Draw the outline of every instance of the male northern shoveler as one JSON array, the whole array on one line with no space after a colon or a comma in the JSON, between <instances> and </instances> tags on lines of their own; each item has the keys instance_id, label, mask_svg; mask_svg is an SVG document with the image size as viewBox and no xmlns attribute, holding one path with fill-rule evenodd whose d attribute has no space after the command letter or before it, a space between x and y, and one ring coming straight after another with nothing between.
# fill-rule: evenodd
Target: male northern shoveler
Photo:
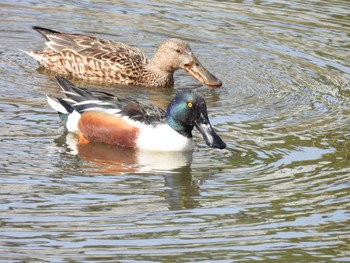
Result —
<instances>
[{"instance_id":1,"label":"male northern shoveler","mask_svg":"<svg viewBox=\"0 0 350 263\"><path fill-rule=\"evenodd\" d=\"M140 49L118 42L114 42L95 38L87 35L63 33L48 29L34 26L33 28L44 36L47 40L46 44L48 48L43 51L30 51L26 53L36 59L40 65L51 71L61 75L71 75L78 78L93 81L125 85L137 85L151 87L173 87L174 83L173 75L175 71L181 68L185 70L199 81L206 85L214 87L220 87L223 83L202 66L192 52L190 47L185 41L175 38L166 39L160 46L153 58L150 61Z\"/></svg>"},{"instance_id":2,"label":"male northern shoveler","mask_svg":"<svg viewBox=\"0 0 350 263\"><path fill-rule=\"evenodd\" d=\"M201 133L208 146L222 149L227 146L222 140L214 131L209 121L206 108L206 104L203 98L197 93L193 91L183 91L179 92L169 105L166 112L163 110L151 104L145 104L133 99L119 98L108 93L94 91L90 91L76 87L71 83L63 78L57 76L56 81L63 91L67 98L59 98L48 95L48 102L51 107L56 110L68 131L76 133L84 140L92 141L129 148L145 150L166 151L188 151L193 149L192 134L193 127L196 127Z\"/></svg>"}]
</instances>

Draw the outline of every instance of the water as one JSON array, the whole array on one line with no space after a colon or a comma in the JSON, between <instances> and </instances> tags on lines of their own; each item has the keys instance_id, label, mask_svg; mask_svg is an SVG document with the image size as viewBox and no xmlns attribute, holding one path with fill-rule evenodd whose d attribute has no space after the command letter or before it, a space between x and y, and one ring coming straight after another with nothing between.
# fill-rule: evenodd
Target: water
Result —
<instances>
[{"instance_id":1,"label":"water","mask_svg":"<svg viewBox=\"0 0 350 263\"><path fill-rule=\"evenodd\" d=\"M201 262L350 262L350 161L350 116L350 7L348 1L174 1L5 1L0 4L1 21L0 38L0 168L1 181L0 224L0 262ZM186 39L203 65L225 83L219 90L202 86L183 71L176 73L176 89L158 91L150 89L107 87L99 86L102 90L149 99L163 108L178 90L196 88L206 99L213 126L229 146L222 151L205 147L197 132L195 140L198 144L193 153L161 154L138 153L95 144L76 148L76 137L65 133L56 115L45 102L45 94L57 93L57 86L45 75L38 72L36 63L20 51L44 48L43 38L31 29L32 24L58 30L83 33L124 42L140 47L150 56L165 37L172 36Z\"/></svg>"}]
</instances>

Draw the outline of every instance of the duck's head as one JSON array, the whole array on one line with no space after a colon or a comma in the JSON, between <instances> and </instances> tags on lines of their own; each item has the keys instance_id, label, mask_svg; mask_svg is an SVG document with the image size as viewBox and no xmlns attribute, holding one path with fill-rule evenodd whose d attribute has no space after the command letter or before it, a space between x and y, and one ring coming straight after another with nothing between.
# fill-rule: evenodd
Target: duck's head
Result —
<instances>
[{"instance_id":1,"label":"duck's head","mask_svg":"<svg viewBox=\"0 0 350 263\"><path fill-rule=\"evenodd\" d=\"M222 84L222 82L212 74L203 67L195 56L192 52L190 46L184 41L180 39L175 38L171 38L165 40L160 46L152 62L157 65L161 69L169 72L173 72L181 68L185 70L196 79L202 83L208 86L213 87L220 87Z\"/></svg>"},{"instance_id":2,"label":"duck's head","mask_svg":"<svg viewBox=\"0 0 350 263\"><path fill-rule=\"evenodd\" d=\"M203 98L196 92L187 90L179 92L169 105L167 111L167 121L168 125L181 134L189 138L193 137L192 136L192 131L194 126L199 130L203 137L207 145L211 147L216 148L224 149L226 146L225 142L216 134L211 125L208 116L207 111L206 104Z\"/></svg>"}]
</instances>

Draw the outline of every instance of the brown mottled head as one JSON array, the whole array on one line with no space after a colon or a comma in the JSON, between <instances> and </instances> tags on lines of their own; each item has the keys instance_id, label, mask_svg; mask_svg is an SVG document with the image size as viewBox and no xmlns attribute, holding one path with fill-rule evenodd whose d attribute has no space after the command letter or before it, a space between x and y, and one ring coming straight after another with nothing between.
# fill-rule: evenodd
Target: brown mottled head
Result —
<instances>
[{"instance_id":1,"label":"brown mottled head","mask_svg":"<svg viewBox=\"0 0 350 263\"><path fill-rule=\"evenodd\" d=\"M184 41L180 39L175 38L171 38L165 40L160 46L151 63L160 69L169 72L173 72L181 68L185 70L196 79L204 84L208 86L215 87L220 87L222 84L222 82L202 66L198 60L193 53L189 45Z\"/></svg>"}]
</instances>

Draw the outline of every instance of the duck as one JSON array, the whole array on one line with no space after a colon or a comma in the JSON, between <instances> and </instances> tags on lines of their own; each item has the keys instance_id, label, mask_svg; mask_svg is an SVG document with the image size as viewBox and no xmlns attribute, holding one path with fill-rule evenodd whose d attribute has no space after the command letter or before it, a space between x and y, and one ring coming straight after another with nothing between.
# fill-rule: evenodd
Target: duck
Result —
<instances>
[{"instance_id":1,"label":"duck","mask_svg":"<svg viewBox=\"0 0 350 263\"><path fill-rule=\"evenodd\" d=\"M194 146L192 131L194 127L200 132L207 145L213 148L224 149L227 145L216 133L210 124L205 101L202 96L193 90L183 90L178 92L169 104L166 111L151 103L142 101L129 97L120 97L101 91L79 88L63 77L56 77L55 81L60 87L65 97L61 98L51 95L47 95L48 104L57 112L67 130L78 135L80 141L99 143L143 151L184 152L193 150Z\"/></svg>"},{"instance_id":2,"label":"duck","mask_svg":"<svg viewBox=\"0 0 350 263\"><path fill-rule=\"evenodd\" d=\"M60 32L46 28L35 26L32 28L40 33L47 41L46 44L47 48L41 51L24 51L38 62L45 69L58 75L70 76L85 81L104 83L129 86L142 86L156 88L170 88L174 86L174 72L179 69L183 69L200 82L211 87L220 87L223 82L216 77L202 66L192 51L188 43L178 38L169 38L164 40L160 45L153 58L149 59L141 50L135 47L119 42L101 39L86 35Z\"/></svg>"}]
</instances>

